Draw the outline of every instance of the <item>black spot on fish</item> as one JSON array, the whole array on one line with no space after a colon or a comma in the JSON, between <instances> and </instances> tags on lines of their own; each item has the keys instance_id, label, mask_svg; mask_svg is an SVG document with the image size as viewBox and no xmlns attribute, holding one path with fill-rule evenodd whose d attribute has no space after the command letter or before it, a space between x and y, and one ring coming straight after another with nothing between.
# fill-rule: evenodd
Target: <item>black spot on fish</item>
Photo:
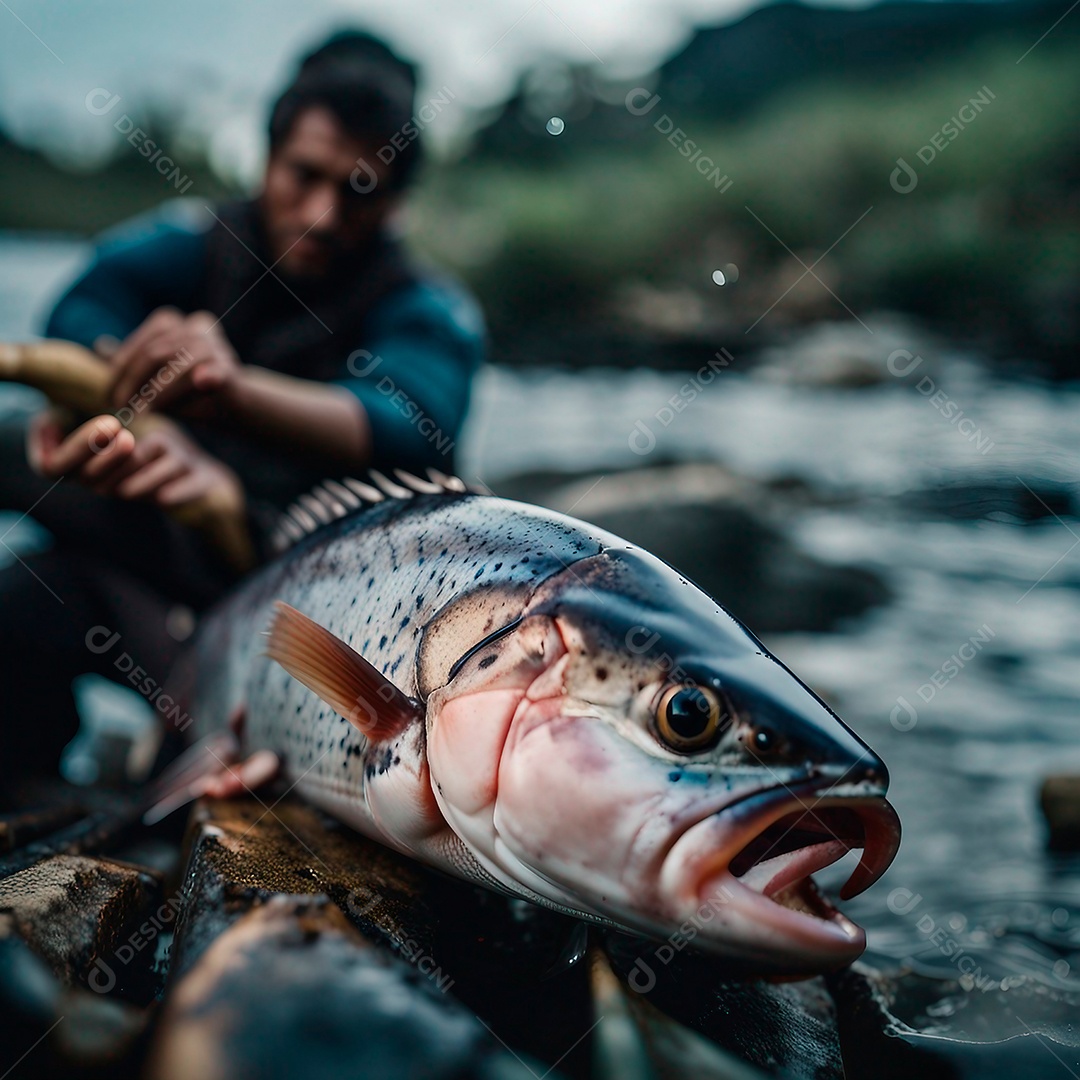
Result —
<instances>
[{"instance_id":1,"label":"black spot on fish","mask_svg":"<svg viewBox=\"0 0 1080 1080\"><path fill-rule=\"evenodd\" d=\"M598 667L595 673L597 680L601 681L605 681L608 677L608 672L606 668L602 667Z\"/></svg>"},{"instance_id":2,"label":"black spot on fish","mask_svg":"<svg viewBox=\"0 0 1080 1080\"><path fill-rule=\"evenodd\" d=\"M669 781L673 782L677 782L681 779L683 775L681 771L676 770L668 773L668 777Z\"/></svg>"},{"instance_id":3,"label":"black spot on fish","mask_svg":"<svg viewBox=\"0 0 1080 1080\"><path fill-rule=\"evenodd\" d=\"M424 595L417 595L415 602L415 606L418 611L420 609L424 601Z\"/></svg>"},{"instance_id":4,"label":"black spot on fish","mask_svg":"<svg viewBox=\"0 0 1080 1080\"><path fill-rule=\"evenodd\" d=\"M482 576L484 572L484 568L480 567L474 576L473 580L477 580Z\"/></svg>"},{"instance_id":5,"label":"black spot on fish","mask_svg":"<svg viewBox=\"0 0 1080 1080\"><path fill-rule=\"evenodd\" d=\"M399 626L399 631L404 629L410 624L411 620L411 616L406 616L401 622Z\"/></svg>"},{"instance_id":6,"label":"black spot on fish","mask_svg":"<svg viewBox=\"0 0 1080 1080\"><path fill-rule=\"evenodd\" d=\"M493 571L497 572L497 571L501 569L501 568L503 564L501 561L495 564L493 568Z\"/></svg>"},{"instance_id":7,"label":"black spot on fish","mask_svg":"<svg viewBox=\"0 0 1080 1080\"><path fill-rule=\"evenodd\" d=\"M375 583L375 578L373 576L368 579L367 588L372 589Z\"/></svg>"},{"instance_id":8,"label":"black spot on fish","mask_svg":"<svg viewBox=\"0 0 1080 1080\"><path fill-rule=\"evenodd\" d=\"M379 644L379 648L382 649L386 647L388 640L388 635L383 635L380 640Z\"/></svg>"},{"instance_id":9,"label":"black spot on fish","mask_svg":"<svg viewBox=\"0 0 1080 1080\"><path fill-rule=\"evenodd\" d=\"M497 658L497 654L491 654L480 661L478 666L483 669L488 667L495 662Z\"/></svg>"}]
</instances>

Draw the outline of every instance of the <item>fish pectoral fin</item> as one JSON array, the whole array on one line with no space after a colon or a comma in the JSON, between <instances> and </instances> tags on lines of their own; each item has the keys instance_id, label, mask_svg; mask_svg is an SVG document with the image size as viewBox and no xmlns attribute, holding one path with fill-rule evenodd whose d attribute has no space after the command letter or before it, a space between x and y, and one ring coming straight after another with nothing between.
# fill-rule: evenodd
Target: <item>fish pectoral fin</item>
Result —
<instances>
[{"instance_id":1,"label":"fish pectoral fin","mask_svg":"<svg viewBox=\"0 0 1080 1080\"><path fill-rule=\"evenodd\" d=\"M280 600L275 602L275 614L270 627L267 654L373 742L389 741L422 715L420 707L343 640L293 607Z\"/></svg>"},{"instance_id":2,"label":"fish pectoral fin","mask_svg":"<svg viewBox=\"0 0 1080 1080\"><path fill-rule=\"evenodd\" d=\"M230 734L221 732L209 737L187 751L151 786L147 808L143 816L143 824L152 825L204 795L219 798L230 798L253 791L274 778L280 770L279 756L269 750L259 750L241 760L238 743Z\"/></svg>"}]
</instances>

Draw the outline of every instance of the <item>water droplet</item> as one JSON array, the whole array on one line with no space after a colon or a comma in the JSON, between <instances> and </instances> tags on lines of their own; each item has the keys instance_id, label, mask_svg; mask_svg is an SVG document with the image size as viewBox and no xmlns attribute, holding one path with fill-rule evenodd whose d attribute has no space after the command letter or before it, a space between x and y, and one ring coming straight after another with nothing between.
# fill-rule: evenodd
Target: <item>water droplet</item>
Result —
<instances>
[{"instance_id":1,"label":"water droplet","mask_svg":"<svg viewBox=\"0 0 1080 1080\"><path fill-rule=\"evenodd\" d=\"M721 268L713 271L711 276L714 283L719 286L723 286L726 284L734 284L738 281L739 275L739 270L736 264L732 263L728 263Z\"/></svg>"},{"instance_id":2,"label":"water droplet","mask_svg":"<svg viewBox=\"0 0 1080 1080\"><path fill-rule=\"evenodd\" d=\"M1054 964L1052 969L1054 975L1060 979L1064 979L1068 977L1070 973L1070 966L1069 962L1063 959L1059 959Z\"/></svg>"},{"instance_id":3,"label":"water droplet","mask_svg":"<svg viewBox=\"0 0 1080 1080\"><path fill-rule=\"evenodd\" d=\"M948 923L949 927L954 931L958 932L964 930L967 924L967 917L961 913L954 913L949 916Z\"/></svg>"},{"instance_id":4,"label":"water droplet","mask_svg":"<svg viewBox=\"0 0 1080 1080\"><path fill-rule=\"evenodd\" d=\"M1052 925L1056 928L1062 928L1066 926L1069 920L1069 910L1059 907L1054 909L1050 917Z\"/></svg>"},{"instance_id":5,"label":"water droplet","mask_svg":"<svg viewBox=\"0 0 1080 1080\"><path fill-rule=\"evenodd\" d=\"M722 286L726 284L726 277L723 271L719 269L713 271L712 275L712 279L715 284L719 286Z\"/></svg>"},{"instance_id":6,"label":"water droplet","mask_svg":"<svg viewBox=\"0 0 1080 1080\"><path fill-rule=\"evenodd\" d=\"M564 131L565 127L564 121L560 117L554 116L546 122L546 129L550 135L559 135Z\"/></svg>"}]
</instances>

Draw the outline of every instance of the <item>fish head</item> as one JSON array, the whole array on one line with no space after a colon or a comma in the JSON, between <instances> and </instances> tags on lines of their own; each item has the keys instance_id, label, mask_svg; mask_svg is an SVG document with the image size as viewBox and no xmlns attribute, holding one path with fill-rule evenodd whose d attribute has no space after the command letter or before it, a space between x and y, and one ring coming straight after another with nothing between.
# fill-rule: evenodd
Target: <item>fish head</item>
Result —
<instances>
[{"instance_id":1,"label":"fish head","mask_svg":"<svg viewBox=\"0 0 1080 1080\"><path fill-rule=\"evenodd\" d=\"M570 565L530 593L518 616L465 655L428 703L428 759L433 787L445 817L486 871L504 886L552 906L659 936L689 935L696 945L774 972L806 974L839 968L865 949L865 933L818 892L811 875L860 847L863 854L841 894L850 898L883 875L899 845L899 821L885 797L889 774L878 756L732 616L660 560L624 544Z\"/></svg>"}]
</instances>

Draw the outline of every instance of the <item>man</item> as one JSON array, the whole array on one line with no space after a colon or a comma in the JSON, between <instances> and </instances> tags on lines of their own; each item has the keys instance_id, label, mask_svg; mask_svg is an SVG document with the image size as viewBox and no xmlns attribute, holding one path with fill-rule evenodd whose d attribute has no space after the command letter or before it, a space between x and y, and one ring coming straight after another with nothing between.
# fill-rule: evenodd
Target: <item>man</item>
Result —
<instances>
[{"instance_id":1,"label":"man","mask_svg":"<svg viewBox=\"0 0 1080 1080\"><path fill-rule=\"evenodd\" d=\"M484 327L476 305L457 285L414 267L392 232L392 216L420 158L412 117L416 71L366 33L339 33L306 60L271 112L269 157L261 194L252 201L191 212L181 203L124 227L100 243L90 269L60 298L45 333L95 348L112 364L111 405L162 417L154 434L137 442L113 415L95 417L68 432L52 412L33 419L25 438L29 470L15 462L17 432L3 431L0 505L30 511L54 536L53 549L0 570L0 656L7 672L0 682L0 779L33 763L52 765L77 726L69 686L73 675L93 670L120 680L113 658L87 648L87 632L100 625L120 634L123 647L159 683L178 649L167 618L178 603L198 611L221 595L236 575L203 537L178 525L164 514L221 488L241 507L261 554L278 511L321 479L356 473L366 466L453 469L453 450L468 404L471 378L481 360Z\"/></svg>"}]
</instances>

